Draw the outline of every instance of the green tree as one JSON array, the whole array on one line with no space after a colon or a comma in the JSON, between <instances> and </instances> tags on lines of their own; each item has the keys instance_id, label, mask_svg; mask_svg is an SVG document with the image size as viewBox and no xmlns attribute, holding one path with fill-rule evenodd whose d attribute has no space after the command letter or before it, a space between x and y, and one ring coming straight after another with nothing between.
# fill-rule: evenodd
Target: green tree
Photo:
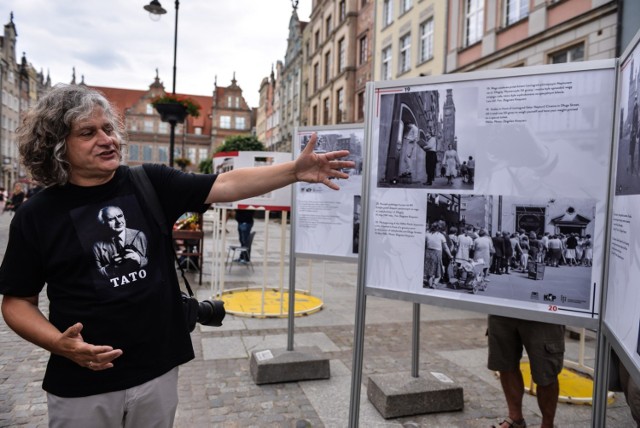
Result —
<instances>
[{"instance_id":1,"label":"green tree","mask_svg":"<svg viewBox=\"0 0 640 428\"><path fill-rule=\"evenodd\" d=\"M265 151L266 149L263 143L258 140L255 136L251 135L250 136L244 135L238 135L236 136L232 136L227 138L222 145L217 148L215 152L218 153L222 152L243 151Z\"/></svg>"},{"instance_id":2,"label":"green tree","mask_svg":"<svg viewBox=\"0 0 640 428\"><path fill-rule=\"evenodd\" d=\"M204 160L200 162L198 167L199 171L200 172L206 174L212 174L213 172L213 160L214 159L210 158Z\"/></svg>"}]
</instances>

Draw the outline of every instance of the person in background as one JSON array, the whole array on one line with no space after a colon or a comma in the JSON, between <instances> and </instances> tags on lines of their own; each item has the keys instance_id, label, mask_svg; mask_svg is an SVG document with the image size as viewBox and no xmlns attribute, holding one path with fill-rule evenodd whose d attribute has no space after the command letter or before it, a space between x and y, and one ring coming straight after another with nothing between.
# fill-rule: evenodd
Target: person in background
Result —
<instances>
[{"instance_id":1,"label":"person in background","mask_svg":"<svg viewBox=\"0 0 640 428\"><path fill-rule=\"evenodd\" d=\"M246 248L249 248L249 240L254 221L254 210L238 209L235 212L235 218L237 222L237 227L240 245ZM239 256L238 261L242 263L246 263L250 261L250 250L246 251L242 251Z\"/></svg>"},{"instance_id":2,"label":"person in background","mask_svg":"<svg viewBox=\"0 0 640 428\"><path fill-rule=\"evenodd\" d=\"M436 175L437 157L436 147L437 143L434 131L428 130L426 136L426 141L421 139L418 143L425 152L425 169L427 180L422 184L428 185L432 185Z\"/></svg>"},{"instance_id":3,"label":"person in background","mask_svg":"<svg viewBox=\"0 0 640 428\"><path fill-rule=\"evenodd\" d=\"M26 196L21 183L15 183L13 190L13 192L10 196L5 206L4 210L8 210L14 213L20 208L24 201Z\"/></svg>"},{"instance_id":4,"label":"person in background","mask_svg":"<svg viewBox=\"0 0 640 428\"><path fill-rule=\"evenodd\" d=\"M142 166L157 195L159 205L167 221L162 227L135 183L132 170L121 164L124 141L124 127L119 115L101 93L84 85L60 85L49 90L33 107L26 111L17 133L21 161L31 176L45 188L23 204L12 219L7 247L0 269L0 292L3 296L1 308L6 324L24 339L50 352L42 387L47 393L49 428L172 427L178 402L178 367L195 357L174 262L172 226L184 212L204 212L210 203L226 203L261 195L299 181L321 183L337 191L334 178L348 179L342 168L353 168L353 162L341 160L350 154L345 150L319 154L313 152L317 136L313 134L307 146L295 160L267 166L237 169L217 175L191 174L159 164L146 164ZM106 206L116 206L127 215L127 224L144 233L148 241L146 265L112 277L104 277L98 272L93 255L97 211ZM39 296L45 286L49 302L48 316L39 309Z\"/></svg>"},{"instance_id":5,"label":"person in background","mask_svg":"<svg viewBox=\"0 0 640 428\"><path fill-rule=\"evenodd\" d=\"M522 428L527 426L522 413L524 390L524 382L519 364L523 354L523 348L526 349L530 364L532 377L537 386L536 398L542 417L541 428L553 428L559 393L558 375L562 372L565 347L565 326L493 315L489 315L487 332L488 340L488 370L499 371L500 381L507 404L508 414L496 427L505 428Z\"/></svg>"},{"instance_id":6,"label":"person in background","mask_svg":"<svg viewBox=\"0 0 640 428\"><path fill-rule=\"evenodd\" d=\"M473 257L475 262L480 262L484 263L483 272L485 279L488 275L489 266L492 264L492 258L496 251L494 247L492 239L488 236L487 231L482 227L478 232L478 237L474 239L473 251L474 255Z\"/></svg>"},{"instance_id":7,"label":"person in background","mask_svg":"<svg viewBox=\"0 0 640 428\"><path fill-rule=\"evenodd\" d=\"M445 167L445 175L447 178L447 185L453 185L453 180L458 174L458 169L460 162L457 151L453 147L450 143L447 150L444 153L444 159L443 164Z\"/></svg>"},{"instance_id":8,"label":"person in background","mask_svg":"<svg viewBox=\"0 0 640 428\"><path fill-rule=\"evenodd\" d=\"M438 221L432 222L426 235L425 244L425 250L423 288L436 288L443 273L443 266L442 255L444 251L451 259L451 254L447 244L445 235L441 232L441 227Z\"/></svg>"},{"instance_id":9,"label":"person in background","mask_svg":"<svg viewBox=\"0 0 640 428\"><path fill-rule=\"evenodd\" d=\"M475 161L473 157L469 156L467 163L468 173L469 177L469 181L470 183L474 183L475 165Z\"/></svg>"}]
</instances>

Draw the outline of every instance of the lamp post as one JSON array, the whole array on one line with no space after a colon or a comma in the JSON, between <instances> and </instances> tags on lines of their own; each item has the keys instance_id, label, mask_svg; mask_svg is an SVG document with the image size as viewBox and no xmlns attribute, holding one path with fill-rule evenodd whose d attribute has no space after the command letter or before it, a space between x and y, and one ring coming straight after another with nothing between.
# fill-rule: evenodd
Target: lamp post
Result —
<instances>
[{"instance_id":1,"label":"lamp post","mask_svg":"<svg viewBox=\"0 0 640 428\"><path fill-rule=\"evenodd\" d=\"M174 115L165 117L161 112L162 120L170 123L170 136L169 159L169 166L173 168L174 164L175 130L176 124L178 121L182 122L186 116L186 110L180 119L180 115ZM173 64L173 73L172 94L175 95L176 85L176 70L177 48L178 20L179 0L175 0L175 18L174 41ZM144 9L149 12L151 19L159 19L159 17L167 12L161 5L158 0L152 0L148 5L144 6Z\"/></svg>"}]
</instances>

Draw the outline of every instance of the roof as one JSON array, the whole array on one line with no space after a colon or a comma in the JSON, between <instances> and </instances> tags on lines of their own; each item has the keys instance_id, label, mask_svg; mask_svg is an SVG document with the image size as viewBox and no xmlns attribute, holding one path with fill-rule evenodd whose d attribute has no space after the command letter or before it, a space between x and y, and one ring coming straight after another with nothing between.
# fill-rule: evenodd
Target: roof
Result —
<instances>
[{"instance_id":1,"label":"roof","mask_svg":"<svg viewBox=\"0 0 640 428\"><path fill-rule=\"evenodd\" d=\"M92 88L102 92L105 96L116 108L124 117L126 111L131 108L150 92L150 90L140 90L94 86L89 86ZM188 128L187 132L191 132L196 127L202 127L202 135L210 135L211 131L211 121L208 120L212 112L212 98L208 96L185 94L175 94L178 95L188 97L200 104L201 108L199 117L188 116L187 119Z\"/></svg>"}]
</instances>

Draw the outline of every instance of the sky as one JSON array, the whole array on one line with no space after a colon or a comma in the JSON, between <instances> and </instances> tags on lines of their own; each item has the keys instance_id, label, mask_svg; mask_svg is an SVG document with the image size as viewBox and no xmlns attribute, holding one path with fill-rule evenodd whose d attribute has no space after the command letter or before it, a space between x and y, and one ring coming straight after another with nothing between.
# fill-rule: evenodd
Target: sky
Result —
<instances>
[{"instance_id":1,"label":"sky","mask_svg":"<svg viewBox=\"0 0 640 428\"><path fill-rule=\"evenodd\" d=\"M75 66L77 83L83 77L87 85L146 90L153 81L157 70L167 92L172 90L175 16L175 0L160 0L161 5L168 11L157 21L153 21L143 8L150 0L1 0L0 5L0 22L3 26L8 23L12 11L18 35L16 47L16 59L19 63L24 51L28 61L38 70L48 71L53 83L70 83ZM284 61L292 4L291 0L184 0L179 2L176 87L176 93L199 95L212 95L216 75L218 86L229 86L234 74L246 100L250 107L257 107L259 99L258 91L262 79L269 76L272 66L279 60ZM300 20L309 21L312 0L299 0L298 15Z\"/></svg>"}]
</instances>

